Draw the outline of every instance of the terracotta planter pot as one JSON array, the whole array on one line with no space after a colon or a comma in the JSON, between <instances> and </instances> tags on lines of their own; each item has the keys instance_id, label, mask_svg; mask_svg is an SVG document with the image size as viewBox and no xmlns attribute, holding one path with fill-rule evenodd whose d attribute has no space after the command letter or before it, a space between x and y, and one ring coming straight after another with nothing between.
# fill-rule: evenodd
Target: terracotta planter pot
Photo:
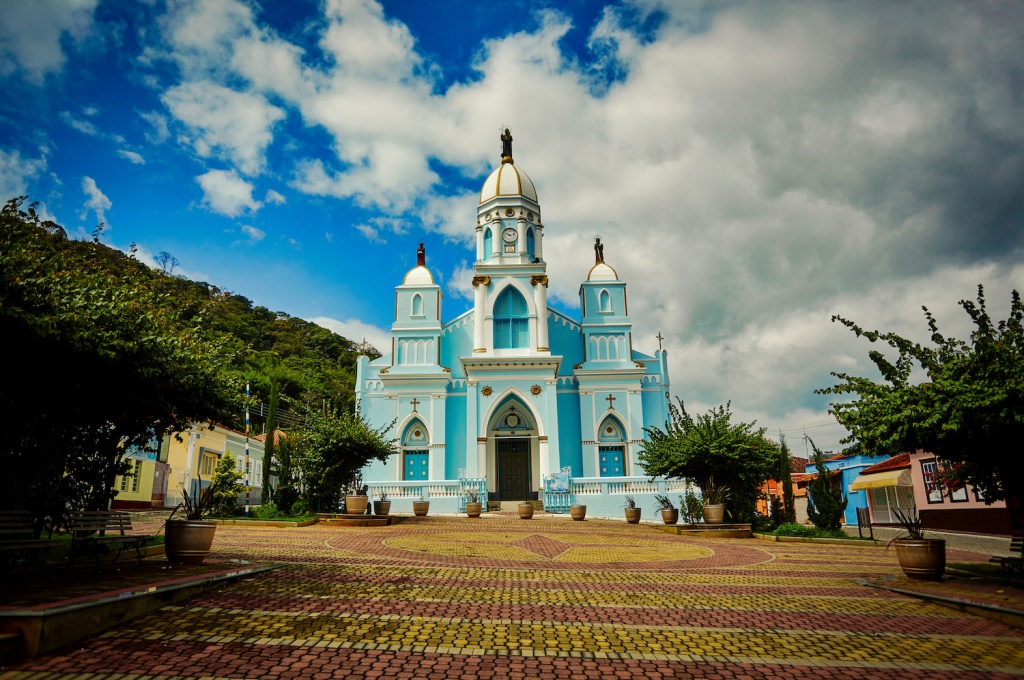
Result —
<instances>
[{"instance_id":1,"label":"terracotta planter pot","mask_svg":"<svg viewBox=\"0 0 1024 680\"><path fill-rule=\"evenodd\" d=\"M369 503L369 497L364 495L346 495L346 514L353 515L361 515L365 514Z\"/></svg>"},{"instance_id":2,"label":"terracotta planter pot","mask_svg":"<svg viewBox=\"0 0 1024 680\"><path fill-rule=\"evenodd\" d=\"M198 564L203 562L210 552L217 526L216 521L200 520L168 520L165 524L165 551L168 561L175 563L188 564Z\"/></svg>"},{"instance_id":3,"label":"terracotta planter pot","mask_svg":"<svg viewBox=\"0 0 1024 680\"><path fill-rule=\"evenodd\" d=\"M664 524L669 525L675 525L678 521L678 510L674 508L661 508L661 513Z\"/></svg>"},{"instance_id":4,"label":"terracotta planter pot","mask_svg":"<svg viewBox=\"0 0 1024 680\"><path fill-rule=\"evenodd\" d=\"M908 578L923 580L940 580L944 573L946 557L944 540L936 539L898 539L893 542L901 568Z\"/></svg>"},{"instance_id":5,"label":"terracotta planter pot","mask_svg":"<svg viewBox=\"0 0 1024 680\"><path fill-rule=\"evenodd\" d=\"M587 505L574 505L570 507L570 512L571 518L575 521L584 521L585 519Z\"/></svg>"},{"instance_id":6,"label":"terracotta planter pot","mask_svg":"<svg viewBox=\"0 0 1024 680\"><path fill-rule=\"evenodd\" d=\"M625 515L626 519L629 524L638 524L641 518L642 508L625 508Z\"/></svg>"},{"instance_id":7,"label":"terracotta planter pot","mask_svg":"<svg viewBox=\"0 0 1024 680\"><path fill-rule=\"evenodd\" d=\"M386 516L390 513L391 501L374 501L373 504L373 511L374 515L382 516Z\"/></svg>"},{"instance_id":8,"label":"terracotta planter pot","mask_svg":"<svg viewBox=\"0 0 1024 680\"><path fill-rule=\"evenodd\" d=\"M532 519L534 512L534 507L532 504L524 503L520 503L518 506L519 515L521 519Z\"/></svg>"},{"instance_id":9,"label":"terracotta planter pot","mask_svg":"<svg viewBox=\"0 0 1024 680\"><path fill-rule=\"evenodd\" d=\"M418 517L422 517L427 516L429 508L429 501L413 501L413 507L414 515Z\"/></svg>"},{"instance_id":10,"label":"terracotta planter pot","mask_svg":"<svg viewBox=\"0 0 1024 680\"><path fill-rule=\"evenodd\" d=\"M703 515L705 523L710 524L719 524L723 522L724 518L725 509L724 505L718 504L708 504L703 507Z\"/></svg>"},{"instance_id":11,"label":"terracotta planter pot","mask_svg":"<svg viewBox=\"0 0 1024 680\"><path fill-rule=\"evenodd\" d=\"M477 518L481 516L483 506L482 502L466 502L466 512L469 518Z\"/></svg>"}]
</instances>

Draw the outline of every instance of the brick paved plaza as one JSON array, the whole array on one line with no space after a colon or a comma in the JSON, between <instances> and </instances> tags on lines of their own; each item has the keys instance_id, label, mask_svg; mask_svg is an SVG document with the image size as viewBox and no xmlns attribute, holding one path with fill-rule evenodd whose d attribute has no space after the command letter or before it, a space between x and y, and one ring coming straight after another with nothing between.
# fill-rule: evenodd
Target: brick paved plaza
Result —
<instances>
[{"instance_id":1,"label":"brick paved plaza","mask_svg":"<svg viewBox=\"0 0 1024 680\"><path fill-rule=\"evenodd\" d=\"M875 547L773 543L756 540L701 540L671 535L650 526L598 520L576 523L559 517L524 521L502 516L481 518L411 518L387 528L218 529L214 557L283 562L284 567L142 617L58 655L23 661L0 678L200 677L221 678L299 677L513 679L844 677L1005 678L1024 673L1024 635L1011 627L852 582L899 572L894 553Z\"/></svg>"}]
</instances>

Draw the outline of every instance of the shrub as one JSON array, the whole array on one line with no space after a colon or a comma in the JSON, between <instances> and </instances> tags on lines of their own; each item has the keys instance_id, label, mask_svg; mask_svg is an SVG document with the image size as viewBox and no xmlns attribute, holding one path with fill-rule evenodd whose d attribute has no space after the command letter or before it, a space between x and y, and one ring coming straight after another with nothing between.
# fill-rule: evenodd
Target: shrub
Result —
<instances>
[{"instance_id":1,"label":"shrub","mask_svg":"<svg viewBox=\"0 0 1024 680\"><path fill-rule=\"evenodd\" d=\"M307 502L304 499L300 498L290 506L290 514L293 516L301 516L309 513L309 507Z\"/></svg>"},{"instance_id":2,"label":"shrub","mask_svg":"<svg viewBox=\"0 0 1024 680\"><path fill-rule=\"evenodd\" d=\"M283 516L275 502L268 502L258 507L255 512L256 518L263 520L272 520Z\"/></svg>"},{"instance_id":3,"label":"shrub","mask_svg":"<svg viewBox=\"0 0 1024 680\"><path fill-rule=\"evenodd\" d=\"M692 487L688 487L686 492L679 499L681 512L685 523L690 524L696 524L703 520L703 502L700 496L695 493Z\"/></svg>"},{"instance_id":4,"label":"shrub","mask_svg":"<svg viewBox=\"0 0 1024 680\"><path fill-rule=\"evenodd\" d=\"M817 528L832 531L839 530L848 501L841 489L833 486L831 472L825 467L822 453L809 438L813 451L813 459L816 466L817 476L811 484L808 508L808 518Z\"/></svg>"},{"instance_id":5,"label":"shrub","mask_svg":"<svg viewBox=\"0 0 1024 680\"><path fill-rule=\"evenodd\" d=\"M787 536L809 538L840 538L847 539L851 537L841 530L825 530L810 526L794 523L787 523L779 526L772 533L772 535L779 536Z\"/></svg>"}]
</instances>

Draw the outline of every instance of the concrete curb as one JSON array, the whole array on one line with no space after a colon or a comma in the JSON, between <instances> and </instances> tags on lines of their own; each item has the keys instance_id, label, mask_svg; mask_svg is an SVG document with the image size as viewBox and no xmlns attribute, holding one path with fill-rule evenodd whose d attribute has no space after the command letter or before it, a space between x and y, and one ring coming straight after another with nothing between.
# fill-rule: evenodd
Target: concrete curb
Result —
<instances>
[{"instance_id":1,"label":"concrete curb","mask_svg":"<svg viewBox=\"0 0 1024 680\"><path fill-rule=\"evenodd\" d=\"M300 521L276 520L249 520L245 519L217 520L217 526L236 526L259 527L284 528L298 528L310 526L317 524L316 517Z\"/></svg>"},{"instance_id":2,"label":"concrete curb","mask_svg":"<svg viewBox=\"0 0 1024 680\"><path fill-rule=\"evenodd\" d=\"M786 542L839 545L858 547L868 547L885 546L887 542L876 539L852 539L821 538L778 536L754 532L752 537L762 540L773 542Z\"/></svg>"},{"instance_id":3,"label":"concrete curb","mask_svg":"<svg viewBox=\"0 0 1024 680\"><path fill-rule=\"evenodd\" d=\"M1024 629L1024 611L1017 610L992 604L935 594L927 593L877 584L859 579L853 581L859 585L883 590L911 597L957 610L962 612L1000 622L1013 627Z\"/></svg>"}]
</instances>

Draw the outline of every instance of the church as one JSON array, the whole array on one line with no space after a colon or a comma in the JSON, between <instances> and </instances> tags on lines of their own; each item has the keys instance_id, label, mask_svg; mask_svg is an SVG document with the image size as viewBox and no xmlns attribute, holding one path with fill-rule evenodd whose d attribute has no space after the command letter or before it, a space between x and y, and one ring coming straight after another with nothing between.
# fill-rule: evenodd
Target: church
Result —
<instances>
[{"instance_id":1,"label":"church","mask_svg":"<svg viewBox=\"0 0 1024 680\"><path fill-rule=\"evenodd\" d=\"M592 514L620 514L625 494L642 498L673 490L646 477L636 458L647 426L663 427L668 417L669 382L666 352L644 353L635 348L626 287L597 239L593 258L580 258L580 319L548 306L544 237L547 229L535 184L513 160L509 130L504 130L501 163L485 181L480 191L475 229L476 255L473 272L474 307L451 320L442 319L442 291L429 268L422 243L417 251L417 263L396 288L391 352L372 361L364 355L357 358L356 407L373 428L395 423L396 452L386 463L372 462L361 474L372 495L388 494L396 512L410 512L413 500L430 500L430 512L456 512L464 508L464 491L472 488L484 493L481 500L511 502L540 499L548 510L566 510L569 502L589 502Z\"/></svg>"}]
</instances>

